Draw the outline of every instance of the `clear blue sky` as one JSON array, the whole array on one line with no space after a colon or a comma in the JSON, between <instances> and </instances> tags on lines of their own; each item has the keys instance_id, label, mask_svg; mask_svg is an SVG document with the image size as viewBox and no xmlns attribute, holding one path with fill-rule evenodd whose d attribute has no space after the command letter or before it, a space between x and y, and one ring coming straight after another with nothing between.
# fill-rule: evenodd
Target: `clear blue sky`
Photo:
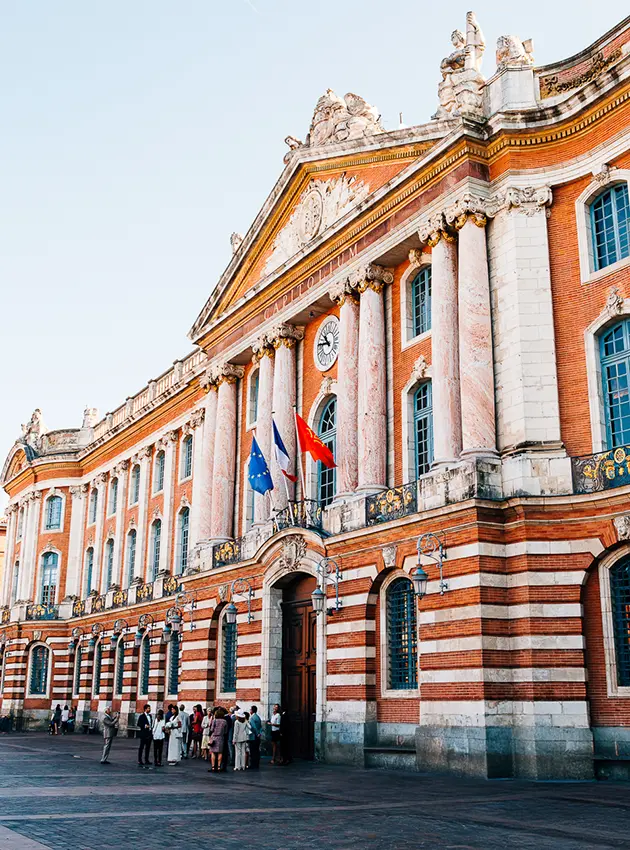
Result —
<instances>
[{"instance_id":1,"label":"clear blue sky","mask_svg":"<svg viewBox=\"0 0 630 850\"><path fill-rule=\"evenodd\" d=\"M230 232L245 232L281 172L285 135L305 136L316 100L328 86L342 94L352 90L380 108L386 128L397 127L399 111L408 125L426 122L435 108L440 59L449 52L451 30L462 27L470 1L442 3L405 0L179 0L107 0L0 0L0 413L0 463L35 407L41 407L48 428L78 427L86 403L108 412L191 349L185 335L230 258ZM534 38L537 65L555 61L580 50L628 14L626 1L532 0L519 4L479 0L474 6L488 43L484 68L488 77L493 69L496 37L508 33Z\"/></svg>"}]
</instances>

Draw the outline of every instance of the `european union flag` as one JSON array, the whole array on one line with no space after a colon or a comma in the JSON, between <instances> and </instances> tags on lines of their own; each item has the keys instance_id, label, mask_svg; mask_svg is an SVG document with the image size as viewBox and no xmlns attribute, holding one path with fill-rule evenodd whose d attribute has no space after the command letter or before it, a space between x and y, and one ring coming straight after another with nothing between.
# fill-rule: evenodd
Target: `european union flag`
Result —
<instances>
[{"instance_id":1,"label":"european union flag","mask_svg":"<svg viewBox=\"0 0 630 850\"><path fill-rule=\"evenodd\" d=\"M249 469L248 476L250 485L253 490L263 495L274 488L270 472L266 461L254 436L253 438L249 462Z\"/></svg>"}]
</instances>

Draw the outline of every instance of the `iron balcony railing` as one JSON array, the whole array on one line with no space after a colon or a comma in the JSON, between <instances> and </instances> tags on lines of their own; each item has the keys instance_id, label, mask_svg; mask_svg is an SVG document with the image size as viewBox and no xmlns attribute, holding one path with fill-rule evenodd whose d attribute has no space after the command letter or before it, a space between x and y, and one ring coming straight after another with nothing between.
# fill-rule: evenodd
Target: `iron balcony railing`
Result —
<instances>
[{"instance_id":1,"label":"iron balcony railing","mask_svg":"<svg viewBox=\"0 0 630 850\"><path fill-rule=\"evenodd\" d=\"M216 544L213 548L212 557L212 563L213 569L231 564L239 563L243 559L244 538L242 537Z\"/></svg>"},{"instance_id":2,"label":"iron balcony railing","mask_svg":"<svg viewBox=\"0 0 630 850\"><path fill-rule=\"evenodd\" d=\"M322 507L317 500L306 499L298 501L290 500L287 507L277 512L273 518L274 534L286 528L295 527L310 529L321 532L322 528Z\"/></svg>"},{"instance_id":3,"label":"iron balcony railing","mask_svg":"<svg viewBox=\"0 0 630 850\"><path fill-rule=\"evenodd\" d=\"M53 605L33 604L27 606L26 615L26 620L54 620L58 618L58 605Z\"/></svg>"},{"instance_id":4,"label":"iron balcony railing","mask_svg":"<svg viewBox=\"0 0 630 850\"><path fill-rule=\"evenodd\" d=\"M413 482L385 490L367 497L366 502L366 525L371 526L379 523L386 522L417 512L417 482Z\"/></svg>"},{"instance_id":5,"label":"iron balcony railing","mask_svg":"<svg viewBox=\"0 0 630 850\"><path fill-rule=\"evenodd\" d=\"M630 484L630 446L622 446L608 451L596 454L571 458L574 493L578 494L596 492L614 488Z\"/></svg>"}]
</instances>

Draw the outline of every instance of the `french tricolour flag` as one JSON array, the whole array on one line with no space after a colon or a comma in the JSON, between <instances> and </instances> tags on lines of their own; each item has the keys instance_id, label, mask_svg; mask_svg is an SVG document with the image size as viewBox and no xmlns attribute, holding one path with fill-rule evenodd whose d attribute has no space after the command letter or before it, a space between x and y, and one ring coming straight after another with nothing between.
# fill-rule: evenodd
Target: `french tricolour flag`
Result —
<instances>
[{"instance_id":1,"label":"french tricolour flag","mask_svg":"<svg viewBox=\"0 0 630 850\"><path fill-rule=\"evenodd\" d=\"M297 482L297 477L289 473L290 463L290 459L278 430L274 421L272 419L275 457L280 468L286 478L293 482Z\"/></svg>"}]
</instances>

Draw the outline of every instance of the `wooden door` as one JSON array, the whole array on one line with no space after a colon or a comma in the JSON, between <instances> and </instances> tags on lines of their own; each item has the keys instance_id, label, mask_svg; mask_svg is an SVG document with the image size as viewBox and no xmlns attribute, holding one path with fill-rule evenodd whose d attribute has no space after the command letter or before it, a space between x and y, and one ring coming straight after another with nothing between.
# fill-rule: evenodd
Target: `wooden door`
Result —
<instances>
[{"instance_id":1,"label":"wooden door","mask_svg":"<svg viewBox=\"0 0 630 850\"><path fill-rule=\"evenodd\" d=\"M316 637L317 629L316 616L313 611L310 595L316 583L314 578L302 576L290 587L285 589L283 605L282 704L289 714L291 728L292 752L294 757L309 759L314 758L314 729L316 705Z\"/></svg>"}]
</instances>

